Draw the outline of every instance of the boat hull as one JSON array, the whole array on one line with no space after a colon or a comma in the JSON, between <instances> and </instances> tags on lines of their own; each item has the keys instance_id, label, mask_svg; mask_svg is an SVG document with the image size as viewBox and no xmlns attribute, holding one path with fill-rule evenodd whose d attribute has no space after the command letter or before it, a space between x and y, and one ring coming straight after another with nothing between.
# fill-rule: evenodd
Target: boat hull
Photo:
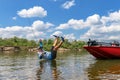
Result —
<instances>
[{"instance_id":1,"label":"boat hull","mask_svg":"<svg viewBox=\"0 0 120 80\"><path fill-rule=\"evenodd\" d=\"M85 49L91 54L98 59L120 59L120 47L116 46L117 47L109 46L84 46Z\"/></svg>"}]
</instances>

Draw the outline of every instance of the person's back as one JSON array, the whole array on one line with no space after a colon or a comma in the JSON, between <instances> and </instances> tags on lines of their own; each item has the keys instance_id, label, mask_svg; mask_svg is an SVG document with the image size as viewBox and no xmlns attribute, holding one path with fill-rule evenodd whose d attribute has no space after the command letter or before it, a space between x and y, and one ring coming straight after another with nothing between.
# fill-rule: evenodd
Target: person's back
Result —
<instances>
[{"instance_id":1,"label":"person's back","mask_svg":"<svg viewBox=\"0 0 120 80\"><path fill-rule=\"evenodd\" d=\"M45 51L43 52L38 52L38 55L39 59L45 59L50 60L54 59L51 54L51 52Z\"/></svg>"},{"instance_id":2,"label":"person's back","mask_svg":"<svg viewBox=\"0 0 120 80\"><path fill-rule=\"evenodd\" d=\"M44 53L44 57L43 55L44 59L52 60L53 59L51 53L52 52L45 51Z\"/></svg>"}]
</instances>

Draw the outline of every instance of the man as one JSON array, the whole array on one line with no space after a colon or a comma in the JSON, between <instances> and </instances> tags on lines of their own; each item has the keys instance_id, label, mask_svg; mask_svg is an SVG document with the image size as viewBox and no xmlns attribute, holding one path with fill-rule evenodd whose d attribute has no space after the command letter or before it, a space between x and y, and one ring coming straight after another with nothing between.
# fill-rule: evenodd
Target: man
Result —
<instances>
[{"instance_id":1,"label":"man","mask_svg":"<svg viewBox=\"0 0 120 80\"><path fill-rule=\"evenodd\" d=\"M40 38L39 43L39 48L43 48L42 38L41 40Z\"/></svg>"},{"instance_id":2,"label":"man","mask_svg":"<svg viewBox=\"0 0 120 80\"><path fill-rule=\"evenodd\" d=\"M47 59L47 60L52 60L56 58L56 55L57 55L57 50L58 50L58 48L60 48L61 45L63 44L64 41L64 38L63 37L59 37L59 36L53 35L55 37L55 39L53 44L51 48L51 51L49 52L48 51L45 51L43 50L43 51L38 51L38 55L40 59ZM58 43L58 39L61 38L61 41ZM58 43L58 44L57 43Z\"/></svg>"},{"instance_id":3,"label":"man","mask_svg":"<svg viewBox=\"0 0 120 80\"><path fill-rule=\"evenodd\" d=\"M43 52L43 44L41 39L40 38L39 43L38 52Z\"/></svg>"}]
</instances>

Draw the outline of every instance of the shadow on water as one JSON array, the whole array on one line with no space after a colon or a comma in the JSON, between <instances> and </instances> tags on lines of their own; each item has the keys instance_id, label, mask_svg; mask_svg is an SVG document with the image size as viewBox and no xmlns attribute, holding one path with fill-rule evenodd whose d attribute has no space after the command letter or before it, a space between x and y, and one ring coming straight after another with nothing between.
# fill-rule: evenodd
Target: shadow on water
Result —
<instances>
[{"instance_id":1,"label":"shadow on water","mask_svg":"<svg viewBox=\"0 0 120 80\"><path fill-rule=\"evenodd\" d=\"M62 80L64 79L59 76L60 75L60 71L57 69L57 65L56 60L51 60L53 61L49 60L41 60L39 63L39 68L38 68L36 76L37 76L37 80L42 80L40 79L49 80Z\"/></svg>"},{"instance_id":2,"label":"shadow on water","mask_svg":"<svg viewBox=\"0 0 120 80\"><path fill-rule=\"evenodd\" d=\"M87 68L88 76L89 80L116 80L120 79L120 60L97 60L93 65L92 63L88 69Z\"/></svg>"}]
</instances>

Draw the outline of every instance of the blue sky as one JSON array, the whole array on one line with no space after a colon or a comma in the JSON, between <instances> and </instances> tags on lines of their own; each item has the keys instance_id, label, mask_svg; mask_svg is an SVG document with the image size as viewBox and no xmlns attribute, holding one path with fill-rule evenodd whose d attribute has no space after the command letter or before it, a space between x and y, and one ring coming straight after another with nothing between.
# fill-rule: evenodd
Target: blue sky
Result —
<instances>
[{"instance_id":1,"label":"blue sky","mask_svg":"<svg viewBox=\"0 0 120 80\"><path fill-rule=\"evenodd\" d=\"M95 39L99 39L103 40L107 39L118 40L120 39L120 34L119 36L120 30L120 4L119 6L120 0L73 0L1 0L0 5L0 37L3 38L8 38L16 36L19 37L30 39L36 39L38 40L40 38L46 39L51 38L51 35L55 34L61 36L61 35L65 37L66 39L79 40L87 40L90 38Z\"/></svg>"}]
</instances>

